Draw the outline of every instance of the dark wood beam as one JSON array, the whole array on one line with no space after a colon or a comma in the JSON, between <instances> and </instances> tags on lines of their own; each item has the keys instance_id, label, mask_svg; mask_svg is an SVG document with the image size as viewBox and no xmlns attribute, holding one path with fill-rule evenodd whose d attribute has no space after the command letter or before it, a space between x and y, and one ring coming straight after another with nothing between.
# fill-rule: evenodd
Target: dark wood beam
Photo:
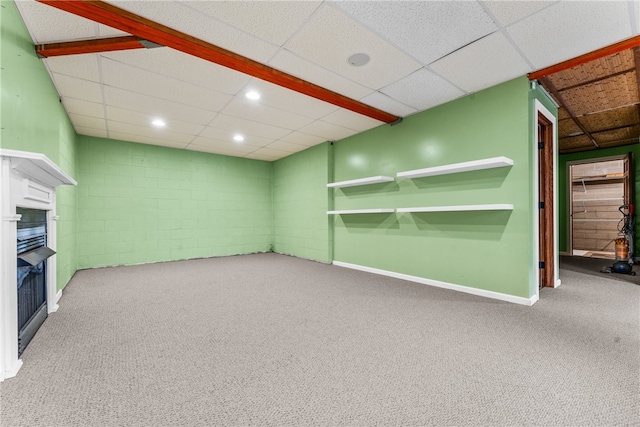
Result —
<instances>
[{"instance_id":1,"label":"dark wood beam","mask_svg":"<svg viewBox=\"0 0 640 427\"><path fill-rule=\"evenodd\" d=\"M41 57L48 57L80 54L95 53L113 51L137 49L146 48L141 42L138 37L132 36L125 36L123 37L116 37L67 42L41 44L35 46L36 53Z\"/></svg>"},{"instance_id":2,"label":"dark wood beam","mask_svg":"<svg viewBox=\"0 0 640 427\"><path fill-rule=\"evenodd\" d=\"M565 101L562 96L552 83L547 77L541 77L540 80L545 88L550 92L567 112L576 124L595 146L595 147L599 148L599 146L592 135L580 121L577 117L574 111L569 107Z\"/></svg>"},{"instance_id":3,"label":"dark wood beam","mask_svg":"<svg viewBox=\"0 0 640 427\"><path fill-rule=\"evenodd\" d=\"M74 14L125 32L154 43L169 47L177 50L275 84L372 118L387 123L394 123L399 121L400 117L394 115L365 104L271 67L163 25L99 0L38 0L39 2Z\"/></svg>"},{"instance_id":4,"label":"dark wood beam","mask_svg":"<svg viewBox=\"0 0 640 427\"><path fill-rule=\"evenodd\" d=\"M542 78L561 71L584 64L585 63L608 56L622 51L640 46L640 35L597 50L542 69L528 74L529 80L538 80Z\"/></svg>"}]
</instances>

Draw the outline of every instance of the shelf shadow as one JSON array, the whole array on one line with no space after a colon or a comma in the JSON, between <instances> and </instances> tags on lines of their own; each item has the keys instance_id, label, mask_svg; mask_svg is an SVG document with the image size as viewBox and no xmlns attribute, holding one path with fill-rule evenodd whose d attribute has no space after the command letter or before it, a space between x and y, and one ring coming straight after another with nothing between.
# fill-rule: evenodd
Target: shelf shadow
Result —
<instances>
[{"instance_id":1,"label":"shelf shadow","mask_svg":"<svg viewBox=\"0 0 640 427\"><path fill-rule=\"evenodd\" d=\"M477 171L472 171L453 174L441 175L409 179L415 186L421 189L429 188L433 190L448 191L454 187L458 190L463 189L477 189L500 188L504 182L511 169L509 166L503 168L489 169Z\"/></svg>"},{"instance_id":2,"label":"shelf shadow","mask_svg":"<svg viewBox=\"0 0 640 427\"><path fill-rule=\"evenodd\" d=\"M435 233L452 238L467 239L490 240L500 240L509 221L512 211L472 211L450 212L429 212L404 214L410 216L418 229L428 234Z\"/></svg>"},{"instance_id":3,"label":"shelf shadow","mask_svg":"<svg viewBox=\"0 0 640 427\"><path fill-rule=\"evenodd\" d=\"M398 219L395 213L370 213L366 214L349 214L339 215L339 221L341 220L347 230L368 229L399 229L399 224Z\"/></svg>"}]
</instances>

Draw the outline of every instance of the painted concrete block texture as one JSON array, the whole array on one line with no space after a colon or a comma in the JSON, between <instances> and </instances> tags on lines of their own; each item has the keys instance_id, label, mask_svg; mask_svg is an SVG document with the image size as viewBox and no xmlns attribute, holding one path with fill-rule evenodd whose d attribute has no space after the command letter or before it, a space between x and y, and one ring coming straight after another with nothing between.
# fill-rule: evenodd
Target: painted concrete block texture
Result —
<instances>
[{"instance_id":1,"label":"painted concrete block texture","mask_svg":"<svg viewBox=\"0 0 640 427\"><path fill-rule=\"evenodd\" d=\"M90 137L81 137L78 152L78 230L79 268L113 265L123 265L270 251L272 239L272 164L268 162L224 156Z\"/></svg>"}]
</instances>

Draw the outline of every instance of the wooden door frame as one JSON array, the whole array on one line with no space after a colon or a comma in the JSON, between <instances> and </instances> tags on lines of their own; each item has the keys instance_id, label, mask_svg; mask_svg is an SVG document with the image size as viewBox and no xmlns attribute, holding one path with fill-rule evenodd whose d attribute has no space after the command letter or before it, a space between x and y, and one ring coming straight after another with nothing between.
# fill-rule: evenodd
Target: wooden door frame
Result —
<instances>
[{"instance_id":1,"label":"wooden door frame","mask_svg":"<svg viewBox=\"0 0 640 427\"><path fill-rule=\"evenodd\" d=\"M573 219L572 221L573 204L572 181L571 166L583 164L621 160L625 160L629 154L624 154L622 155L617 155L597 157L586 159L570 161L566 163L566 175L567 213L566 218L567 240L567 251L562 253L568 255L573 255Z\"/></svg>"},{"instance_id":2,"label":"wooden door frame","mask_svg":"<svg viewBox=\"0 0 640 427\"><path fill-rule=\"evenodd\" d=\"M540 238L539 211L538 207L539 199L539 160L538 135L539 115L541 115L552 125L552 143L553 167L550 175L553 179L551 200L553 200L553 255L552 253L553 261L552 288L560 286L561 282L559 278L559 260L558 249L559 245L558 222L558 185L557 172L558 152L557 148L558 134L557 118L537 99L534 102L533 160L533 199L532 203L533 209L534 240L533 261L535 296L536 301L539 297L540 269L539 270L540 254Z\"/></svg>"}]
</instances>

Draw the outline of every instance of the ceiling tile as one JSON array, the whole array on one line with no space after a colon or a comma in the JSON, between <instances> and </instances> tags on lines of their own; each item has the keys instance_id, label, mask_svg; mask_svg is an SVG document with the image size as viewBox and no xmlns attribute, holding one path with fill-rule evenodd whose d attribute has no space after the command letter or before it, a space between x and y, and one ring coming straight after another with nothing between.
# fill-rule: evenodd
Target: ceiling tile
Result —
<instances>
[{"instance_id":1,"label":"ceiling tile","mask_svg":"<svg viewBox=\"0 0 640 427\"><path fill-rule=\"evenodd\" d=\"M541 10L559 1L548 1L536 0L530 1L526 0L522 1L486 0L482 0L482 4L492 13L502 26L507 26L540 11Z\"/></svg>"},{"instance_id":2,"label":"ceiling tile","mask_svg":"<svg viewBox=\"0 0 640 427\"><path fill-rule=\"evenodd\" d=\"M261 148L243 157L251 159L269 161L274 161L292 154L293 153L283 151L266 148Z\"/></svg>"},{"instance_id":3,"label":"ceiling tile","mask_svg":"<svg viewBox=\"0 0 640 427\"><path fill-rule=\"evenodd\" d=\"M348 97L355 99L359 99L373 92L373 89L363 86L358 83L341 76L331 71L304 59L285 49L281 49L269 62L271 66L277 69L288 73L315 84Z\"/></svg>"},{"instance_id":4,"label":"ceiling tile","mask_svg":"<svg viewBox=\"0 0 640 427\"><path fill-rule=\"evenodd\" d=\"M104 111L105 109L103 104L94 102L88 102L86 101L68 97L63 98L63 105L68 114L80 114L92 117L100 118L104 118Z\"/></svg>"},{"instance_id":5,"label":"ceiling tile","mask_svg":"<svg viewBox=\"0 0 640 427\"><path fill-rule=\"evenodd\" d=\"M105 85L116 87L138 93L158 97L175 102L211 111L218 111L232 99L230 95L211 90L131 66L117 62L107 58L102 58L101 62L103 81Z\"/></svg>"},{"instance_id":6,"label":"ceiling tile","mask_svg":"<svg viewBox=\"0 0 640 427\"><path fill-rule=\"evenodd\" d=\"M40 44L52 42L71 41L97 37L97 28L95 22L68 13L47 5L31 0L24 0L16 2L17 7L24 21L29 23L28 27L32 38L35 44Z\"/></svg>"},{"instance_id":7,"label":"ceiling tile","mask_svg":"<svg viewBox=\"0 0 640 427\"><path fill-rule=\"evenodd\" d=\"M437 61L431 65L432 69L442 75L447 76L448 80L468 92L475 92L526 74L533 71L525 61L517 52L501 32L496 32Z\"/></svg>"},{"instance_id":8,"label":"ceiling tile","mask_svg":"<svg viewBox=\"0 0 640 427\"><path fill-rule=\"evenodd\" d=\"M143 127L152 126L151 122L159 117L126 109L109 106L106 107L108 120L137 125ZM163 129L172 132L186 134L196 136L204 129L204 125L184 122L176 120L171 120L166 118L162 118L166 125Z\"/></svg>"},{"instance_id":9,"label":"ceiling tile","mask_svg":"<svg viewBox=\"0 0 640 427\"><path fill-rule=\"evenodd\" d=\"M318 8L322 1L298 1L294 2L286 1L281 2L275 1L248 1L218 1L214 2L198 1L192 1L186 2L189 6L206 14L276 45L282 45L304 22Z\"/></svg>"},{"instance_id":10,"label":"ceiling tile","mask_svg":"<svg viewBox=\"0 0 640 427\"><path fill-rule=\"evenodd\" d=\"M345 109L339 109L334 112L322 118L322 121L325 122L358 131L365 131L381 125L385 123Z\"/></svg>"},{"instance_id":11,"label":"ceiling tile","mask_svg":"<svg viewBox=\"0 0 640 427\"><path fill-rule=\"evenodd\" d=\"M239 99L245 100L245 93L251 90L258 92L261 96L259 100L252 102L317 119L325 116L337 110L337 106L300 93L295 91L290 90L274 84L253 78L243 92L238 94Z\"/></svg>"},{"instance_id":12,"label":"ceiling tile","mask_svg":"<svg viewBox=\"0 0 640 427\"><path fill-rule=\"evenodd\" d=\"M267 145L274 140L245 134L241 131L236 132L228 130L210 127L206 127L199 135L199 137L222 141L228 141L230 145L245 146L262 147ZM244 141L240 143L233 141L234 134L240 134L244 137Z\"/></svg>"},{"instance_id":13,"label":"ceiling tile","mask_svg":"<svg viewBox=\"0 0 640 427\"><path fill-rule=\"evenodd\" d=\"M593 2L566 1L557 3L511 26L507 30L514 41L536 68L543 68L603 47L633 36L631 19L627 2Z\"/></svg>"},{"instance_id":14,"label":"ceiling tile","mask_svg":"<svg viewBox=\"0 0 640 427\"><path fill-rule=\"evenodd\" d=\"M273 142L265 147L270 149L277 150L284 152L293 153L298 152L304 150L309 147L302 145L286 142L281 140Z\"/></svg>"},{"instance_id":15,"label":"ceiling tile","mask_svg":"<svg viewBox=\"0 0 640 427\"><path fill-rule=\"evenodd\" d=\"M300 129L301 132L306 133L320 137L326 140L339 140L358 133L355 130L343 127L318 120Z\"/></svg>"},{"instance_id":16,"label":"ceiling tile","mask_svg":"<svg viewBox=\"0 0 640 427\"><path fill-rule=\"evenodd\" d=\"M28 23L28 29L35 44L43 44L55 42L70 41L74 41L100 37L107 37L124 36L129 34L72 14L63 11L53 7L31 0L20 0L15 2L20 13L24 21Z\"/></svg>"},{"instance_id":17,"label":"ceiling tile","mask_svg":"<svg viewBox=\"0 0 640 427\"><path fill-rule=\"evenodd\" d=\"M248 100L235 97L223 110L221 113L237 117L247 118L254 121L287 129L293 130L307 125L314 120L308 117L303 116L271 107L251 102Z\"/></svg>"},{"instance_id":18,"label":"ceiling tile","mask_svg":"<svg viewBox=\"0 0 640 427\"><path fill-rule=\"evenodd\" d=\"M76 114L68 114L69 118L74 126L74 127L91 128L101 130L106 130L106 124L104 119L82 115Z\"/></svg>"},{"instance_id":19,"label":"ceiling tile","mask_svg":"<svg viewBox=\"0 0 640 427\"><path fill-rule=\"evenodd\" d=\"M336 4L350 15L402 50L426 65L451 52L498 29L494 22L478 3L466 1L377 1L373 7L371 2L339 1Z\"/></svg>"},{"instance_id":20,"label":"ceiling tile","mask_svg":"<svg viewBox=\"0 0 640 427\"><path fill-rule=\"evenodd\" d=\"M63 98L68 97L80 99L91 102L102 103L103 99L101 85L97 83L56 73L52 73L54 84L59 94Z\"/></svg>"},{"instance_id":21,"label":"ceiling tile","mask_svg":"<svg viewBox=\"0 0 640 427\"><path fill-rule=\"evenodd\" d=\"M204 125L210 122L216 114L216 112L192 107L188 105L180 104L172 101L139 94L113 87L107 86L104 89L106 104L112 106L131 110L141 112L161 118L167 119L171 119Z\"/></svg>"},{"instance_id":22,"label":"ceiling tile","mask_svg":"<svg viewBox=\"0 0 640 427\"><path fill-rule=\"evenodd\" d=\"M425 69L421 69L410 75L382 89L381 92L392 98L397 100L418 110L425 110L463 96L464 92L459 89L439 76Z\"/></svg>"},{"instance_id":23,"label":"ceiling tile","mask_svg":"<svg viewBox=\"0 0 640 427\"><path fill-rule=\"evenodd\" d=\"M385 86L400 78L405 76L418 69L421 65L417 61L400 51L365 27L328 3L324 3L303 28L286 43L286 48L299 56L370 88L375 89ZM365 66L355 67L349 64L347 58L356 53L367 53L371 59Z\"/></svg>"},{"instance_id":24,"label":"ceiling tile","mask_svg":"<svg viewBox=\"0 0 640 427\"><path fill-rule=\"evenodd\" d=\"M169 48L142 49L108 52L100 55L118 62L146 70L198 86L202 86L219 92L233 95L239 91L250 81L251 77L224 67Z\"/></svg>"},{"instance_id":25,"label":"ceiling tile","mask_svg":"<svg viewBox=\"0 0 640 427\"><path fill-rule=\"evenodd\" d=\"M408 116L418 111L418 110L400 102L380 92L375 92L359 100L364 103L372 106L400 117Z\"/></svg>"},{"instance_id":26,"label":"ceiling tile","mask_svg":"<svg viewBox=\"0 0 640 427\"><path fill-rule=\"evenodd\" d=\"M247 135L260 136L269 139L278 139L292 132L291 130L277 127L224 114L218 114L209 124L209 126L234 132L241 132Z\"/></svg>"},{"instance_id":27,"label":"ceiling tile","mask_svg":"<svg viewBox=\"0 0 640 427\"><path fill-rule=\"evenodd\" d=\"M72 77L76 77L82 79L99 83L100 81L100 74L98 64L97 55L84 54L82 55L56 56L58 57L43 58L43 61L46 66L51 72Z\"/></svg>"},{"instance_id":28,"label":"ceiling tile","mask_svg":"<svg viewBox=\"0 0 640 427\"><path fill-rule=\"evenodd\" d=\"M187 146L188 149L197 151L214 152L220 154L238 156L243 156L254 151L260 147L239 144L232 141L219 140L215 139L200 137L196 137L194 141Z\"/></svg>"},{"instance_id":29,"label":"ceiling tile","mask_svg":"<svg viewBox=\"0 0 640 427\"><path fill-rule=\"evenodd\" d=\"M323 143L327 141L327 139L306 133L296 131L289 134L281 138L280 141L293 143L304 146L309 147L317 145Z\"/></svg>"},{"instance_id":30,"label":"ceiling tile","mask_svg":"<svg viewBox=\"0 0 640 427\"><path fill-rule=\"evenodd\" d=\"M250 153L246 151L242 151L228 150L224 149L213 146L206 146L191 144L184 148L187 150L227 156L239 157L243 157Z\"/></svg>"},{"instance_id":31,"label":"ceiling tile","mask_svg":"<svg viewBox=\"0 0 640 427\"><path fill-rule=\"evenodd\" d=\"M109 120L107 123L109 134L118 133L134 135L144 137L152 140L156 139L160 142L165 141L163 142L173 141L179 144L186 144L190 142L194 139L193 135L172 132L165 129L160 129L149 126L142 126Z\"/></svg>"},{"instance_id":32,"label":"ceiling tile","mask_svg":"<svg viewBox=\"0 0 640 427\"><path fill-rule=\"evenodd\" d=\"M189 4L183 2L165 1L140 1L118 0L120 1L109 1L116 6L207 42L263 63L274 55L277 50L277 46L264 41L232 26L210 17L198 10L193 9Z\"/></svg>"}]
</instances>

